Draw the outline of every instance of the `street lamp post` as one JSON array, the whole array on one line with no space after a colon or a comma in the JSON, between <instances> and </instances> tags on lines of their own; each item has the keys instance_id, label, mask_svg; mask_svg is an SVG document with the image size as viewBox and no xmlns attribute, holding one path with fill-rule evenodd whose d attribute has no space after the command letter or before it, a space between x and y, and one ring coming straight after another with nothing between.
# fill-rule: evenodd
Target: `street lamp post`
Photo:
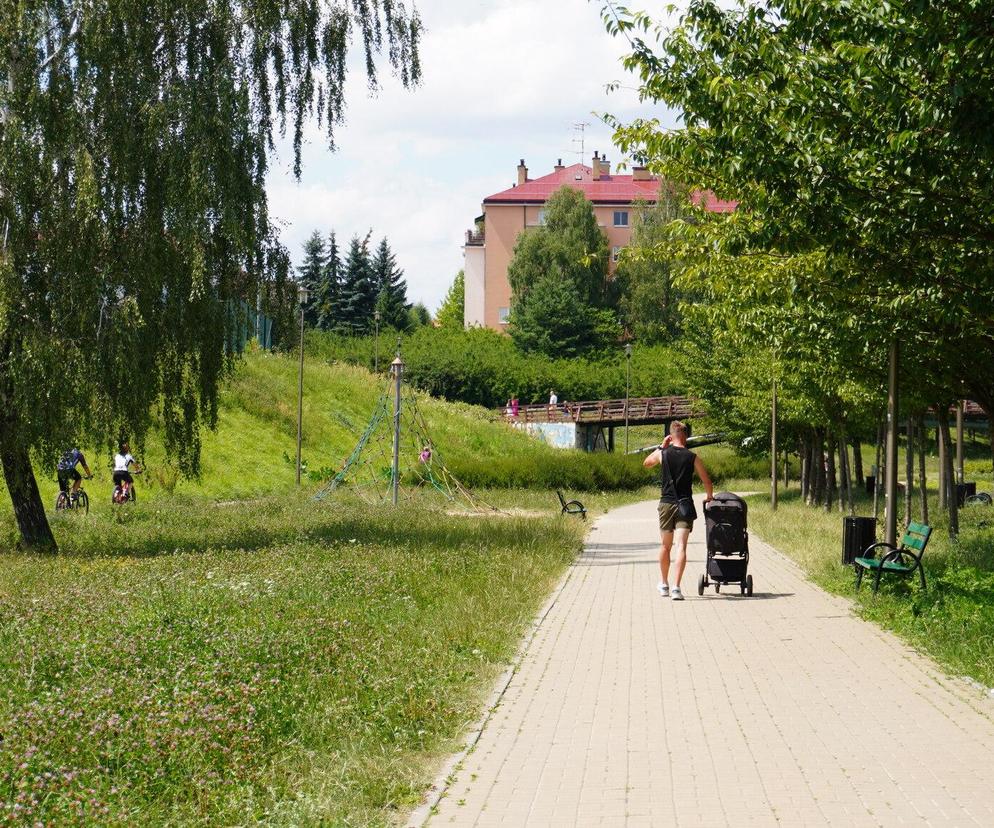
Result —
<instances>
[{"instance_id":1,"label":"street lamp post","mask_svg":"<svg viewBox=\"0 0 994 828\"><path fill-rule=\"evenodd\" d=\"M630 342L625 344L624 348L626 357L626 387L625 410L625 452L627 455L629 448L629 404L632 345Z\"/></svg>"},{"instance_id":2,"label":"street lamp post","mask_svg":"<svg viewBox=\"0 0 994 828\"><path fill-rule=\"evenodd\" d=\"M300 316L300 326L298 390L297 434L296 455L296 485L300 486L301 480L302 411L303 385L304 353L304 314L308 296L308 288L301 283L298 287L298 297Z\"/></svg>"},{"instance_id":3,"label":"street lamp post","mask_svg":"<svg viewBox=\"0 0 994 828\"><path fill-rule=\"evenodd\" d=\"M381 318L381 313L378 309L374 311L374 373L378 372L378 335L379 325Z\"/></svg>"}]
</instances>

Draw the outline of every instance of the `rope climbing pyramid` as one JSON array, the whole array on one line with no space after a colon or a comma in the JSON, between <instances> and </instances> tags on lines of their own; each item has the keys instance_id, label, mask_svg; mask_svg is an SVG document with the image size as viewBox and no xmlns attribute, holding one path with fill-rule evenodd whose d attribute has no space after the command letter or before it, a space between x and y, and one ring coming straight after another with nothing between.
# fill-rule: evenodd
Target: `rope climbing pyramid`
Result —
<instances>
[{"instance_id":1,"label":"rope climbing pyramid","mask_svg":"<svg viewBox=\"0 0 994 828\"><path fill-rule=\"evenodd\" d=\"M389 502L396 505L402 497L406 500L423 499L426 492L441 495L447 502L457 504L475 512L493 512L497 510L477 497L449 470L432 436L415 390L403 385L403 365L399 352L391 365L389 382L375 404L369 421L350 454L334 477L314 497L320 501L341 490L347 490L366 502L378 505Z\"/></svg>"}]
</instances>

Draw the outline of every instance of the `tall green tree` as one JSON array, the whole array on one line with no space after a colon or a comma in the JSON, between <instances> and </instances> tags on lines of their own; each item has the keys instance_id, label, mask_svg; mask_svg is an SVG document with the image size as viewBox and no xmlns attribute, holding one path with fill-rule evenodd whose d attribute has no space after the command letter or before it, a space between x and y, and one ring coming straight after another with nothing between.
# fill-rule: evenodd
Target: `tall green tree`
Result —
<instances>
[{"instance_id":1,"label":"tall green tree","mask_svg":"<svg viewBox=\"0 0 994 828\"><path fill-rule=\"evenodd\" d=\"M333 231L329 233L324 265L318 285L316 298L317 310L317 328L324 330L335 330L337 320L340 314L340 309L342 285L342 270L341 253L337 240L336 233Z\"/></svg>"},{"instance_id":2,"label":"tall green tree","mask_svg":"<svg viewBox=\"0 0 994 828\"><path fill-rule=\"evenodd\" d=\"M410 305L407 301L407 288L403 270L398 267L395 256L384 236L372 257L371 266L374 285L377 291L375 309L379 311L381 316L381 325L386 325L398 330L406 330L409 325L409 313Z\"/></svg>"},{"instance_id":3,"label":"tall green tree","mask_svg":"<svg viewBox=\"0 0 994 828\"><path fill-rule=\"evenodd\" d=\"M0 462L24 544L55 548L35 480L31 452L46 465L71 441L110 443L123 433L139 444L156 414L170 455L187 474L198 469L200 426L216 420L218 385L229 361L224 347L233 323L230 300L255 300L259 285L286 278L285 261L269 218L264 184L274 132L289 127L298 175L304 121L315 116L324 126L330 143L342 120L348 48L357 40L369 84L375 84L380 52L406 86L419 81L420 20L399 2L328 3L144 2L85 3L74 0L26 0L4 6L0 19ZM280 282L262 295L285 296Z\"/></svg>"},{"instance_id":4,"label":"tall green tree","mask_svg":"<svg viewBox=\"0 0 994 828\"><path fill-rule=\"evenodd\" d=\"M508 330L515 343L525 351L536 350L551 356L575 355L577 349L602 344L605 334L610 338L614 312L603 307L607 292L608 240L598 226L592 205L579 190L564 186L554 193L546 203L544 225L524 231L518 238L508 270L508 277L512 290L512 304Z\"/></svg>"},{"instance_id":5,"label":"tall green tree","mask_svg":"<svg viewBox=\"0 0 994 828\"><path fill-rule=\"evenodd\" d=\"M337 328L345 333L360 334L371 329L376 300L378 292L369 249L369 233L365 237L353 236L343 264L344 274L342 285L339 317L337 321Z\"/></svg>"},{"instance_id":6,"label":"tall green tree","mask_svg":"<svg viewBox=\"0 0 994 828\"><path fill-rule=\"evenodd\" d=\"M436 321L440 327L450 329L463 329L465 322L465 277L464 270L460 269L456 275L435 317Z\"/></svg>"},{"instance_id":7,"label":"tall green tree","mask_svg":"<svg viewBox=\"0 0 994 828\"><path fill-rule=\"evenodd\" d=\"M634 223L630 245L624 252L611 284L612 293L616 296L620 322L628 333L641 343L669 342L678 335L681 325L680 301L683 295L675 286L675 273L680 263L674 260L672 250L667 244L673 231L671 224L686 215L686 193L672 185L664 184L655 204L637 203L633 205Z\"/></svg>"},{"instance_id":8,"label":"tall green tree","mask_svg":"<svg viewBox=\"0 0 994 828\"><path fill-rule=\"evenodd\" d=\"M320 301L319 294L328 262L323 237L319 231L315 230L304 244L304 256L301 264L298 268L298 282L308 290L308 300L304 309L304 315L305 323L312 328L317 326L320 313Z\"/></svg>"}]
</instances>

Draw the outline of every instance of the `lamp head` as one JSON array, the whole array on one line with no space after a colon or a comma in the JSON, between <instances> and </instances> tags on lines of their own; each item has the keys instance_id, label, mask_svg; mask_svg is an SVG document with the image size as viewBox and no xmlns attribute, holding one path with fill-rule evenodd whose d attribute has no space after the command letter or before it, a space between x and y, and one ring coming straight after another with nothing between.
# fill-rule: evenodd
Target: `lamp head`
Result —
<instances>
[{"instance_id":1,"label":"lamp head","mask_svg":"<svg viewBox=\"0 0 994 828\"><path fill-rule=\"evenodd\" d=\"M306 304L308 300L309 295L309 291L307 287L301 282L298 286L297 295L299 304L302 306Z\"/></svg>"},{"instance_id":2,"label":"lamp head","mask_svg":"<svg viewBox=\"0 0 994 828\"><path fill-rule=\"evenodd\" d=\"M625 343L624 347L626 358L630 358L632 353L632 345L629 341L629 343Z\"/></svg>"}]
</instances>

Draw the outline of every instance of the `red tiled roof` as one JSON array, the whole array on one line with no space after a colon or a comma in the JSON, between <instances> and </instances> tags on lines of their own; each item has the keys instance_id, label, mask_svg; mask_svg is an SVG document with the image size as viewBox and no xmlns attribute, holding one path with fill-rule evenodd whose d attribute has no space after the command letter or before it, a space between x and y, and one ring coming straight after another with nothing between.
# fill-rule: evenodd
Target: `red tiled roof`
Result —
<instances>
[{"instance_id":1,"label":"red tiled roof","mask_svg":"<svg viewBox=\"0 0 994 828\"><path fill-rule=\"evenodd\" d=\"M578 163L489 196L484 199L483 204L542 204L557 190L565 185L581 191L592 203L607 203L628 204L638 198L651 203L656 201L660 183L657 177L635 181L632 175L602 175L598 181L593 180L592 168ZM692 200L698 205L703 197L705 209L721 213L734 211L737 202L718 200L710 190L693 194Z\"/></svg>"}]
</instances>

